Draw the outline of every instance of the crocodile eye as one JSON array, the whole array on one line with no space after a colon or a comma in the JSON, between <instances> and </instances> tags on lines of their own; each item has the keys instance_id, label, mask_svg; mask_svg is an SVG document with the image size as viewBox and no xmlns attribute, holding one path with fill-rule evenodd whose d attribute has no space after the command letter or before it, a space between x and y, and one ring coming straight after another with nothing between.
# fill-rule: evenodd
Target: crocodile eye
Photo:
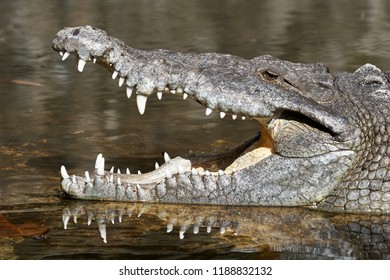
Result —
<instances>
[{"instance_id":1,"label":"crocodile eye","mask_svg":"<svg viewBox=\"0 0 390 280\"><path fill-rule=\"evenodd\" d=\"M274 72L273 72L269 70L262 70L264 71L260 71L258 74L266 80L271 81L277 80L279 77L279 75Z\"/></svg>"}]
</instances>

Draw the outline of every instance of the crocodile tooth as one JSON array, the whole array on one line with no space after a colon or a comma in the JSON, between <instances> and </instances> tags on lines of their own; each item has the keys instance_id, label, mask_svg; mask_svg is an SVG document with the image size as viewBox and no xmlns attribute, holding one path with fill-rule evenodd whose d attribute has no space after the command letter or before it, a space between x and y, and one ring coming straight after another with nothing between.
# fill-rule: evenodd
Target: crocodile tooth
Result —
<instances>
[{"instance_id":1,"label":"crocodile tooth","mask_svg":"<svg viewBox=\"0 0 390 280\"><path fill-rule=\"evenodd\" d=\"M179 237L181 240L184 239L184 235L188 228L188 225L182 225L180 228L179 233Z\"/></svg>"},{"instance_id":2,"label":"crocodile tooth","mask_svg":"<svg viewBox=\"0 0 390 280\"><path fill-rule=\"evenodd\" d=\"M193 227L193 232L194 234L198 234L200 230L200 226L197 222Z\"/></svg>"},{"instance_id":3,"label":"crocodile tooth","mask_svg":"<svg viewBox=\"0 0 390 280\"><path fill-rule=\"evenodd\" d=\"M64 179L68 179L70 178L69 174L68 174L66 169L65 166L62 165L60 170L62 178Z\"/></svg>"},{"instance_id":4,"label":"crocodile tooth","mask_svg":"<svg viewBox=\"0 0 390 280\"><path fill-rule=\"evenodd\" d=\"M121 183L121 178L119 176L117 179L117 185L119 185L120 187Z\"/></svg>"},{"instance_id":5,"label":"crocodile tooth","mask_svg":"<svg viewBox=\"0 0 390 280\"><path fill-rule=\"evenodd\" d=\"M106 158L102 157L99 163L99 165L97 169L97 175L102 176L104 175L105 159Z\"/></svg>"},{"instance_id":6,"label":"crocodile tooth","mask_svg":"<svg viewBox=\"0 0 390 280\"><path fill-rule=\"evenodd\" d=\"M82 59L79 59L78 63L78 67L77 67L79 72L83 72L85 64L86 64L86 61Z\"/></svg>"},{"instance_id":7,"label":"crocodile tooth","mask_svg":"<svg viewBox=\"0 0 390 280\"><path fill-rule=\"evenodd\" d=\"M163 154L165 162L167 162L171 159L167 152L163 152L165 153Z\"/></svg>"},{"instance_id":8,"label":"crocodile tooth","mask_svg":"<svg viewBox=\"0 0 390 280\"><path fill-rule=\"evenodd\" d=\"M142 174L142 173L139 169L137 173L140 175Z\"/></svg>"},{"instance_id":9,"label":"crocodile tooth","mask_svg":"<svg viewBox=\"0 0 390 280\"><path fill-rule=\"evenodd\" d=\"M118 167L117 174L120 175L121 173L121 172L119 168Z\"/></svg>"},{"instance_id":10,"label":"crocodile tooth","mask_svg":"<svg viewBox=\"0 0 390 280\"><path fill-rule=\"evenodd\" d=\"M106 229L106 225L104 221L99 221L98 224L98 226L101 238L102 238L104 243L107 243L107 236Z\"/></svg>"},{"instance_id":11,"label":"crocodile tooth","mask_svg":"<svg viewBox=\"0 0 390 280\"><path fill-rule=\"evenodd\" d=\"M226 229L225 227L220 227L220 234L223 235L225 233Z\"/></svg>"},{"instance_id":12,"label":"crocodile tooth","mask_svg":"<svg viewBox=\"0 0 390 280\"><path fill-rule=\"evenodd\" d=\"M100 162L102 158L103 157L101 153L99 155L98 153L95 163L95 169L97 169L99 167L100 163Z\"/></svg>"},{"instance_id":13,"label":"crocodile tooth","mask_svg":"<svg viewBox=\"0 0 390 280\"><path fill-rule=\"evenodd\" d=\"M123 211L121 211L123 210L119 211L118 215L118 219L119 223L122 223Z\"/></svg>"},{"instance_id":14,"label":"crocodile tooth","mask_svg":"<svg viewBox=\"0 0 390 280\"><path fill-rule=\"evenodd\" d=\"M74 184L78 183L76 181L76 176L74 175L72 175L72 183Z\"/></svg>"},{"instance_id":15,"label":"crocodile tooth","mask_svg":"<svg viewBox=\"0 0 390 280\"><path fill-rule=\"evenodd\" d=\"M90 215L88 215L87 223L88 227L92 222L92 218L94 218Z\"/></svg>"},{"instance_id":16,"label":"crocodile tooth","mask_svg":"<svg viewBox=\"0 0 390 280\"><path fill-rule=\"evenodd\" d=\"M131 96L133 91L133 88L130 87L126 87L126 93L128 100Z\"/></svg>"},{"instance_id":17,"label":"crocodile tooth","mask_svg":"<svg viewBox=\"0 0 390 280\"><path fill-rule=\"evenodd\" d=\"M199 174L197 170L194 168L192 168L192 175L198 175Z\"/></svg>"},{"instance_id":18,"label":"crocodile tooth","mask_svg":"<svg viewBox=\"0 0 390 280\"><path fill-rule=\"evenodd\" d=\"M212 227L211 225L207 225L206 233L207 231L207 233L211 233Z\"/></svg>"},{"instance_id":19,"label":"crocodile tooth","mask_svg":"<svg viewBox=\"0 0 390 280\"><path fill-rule=\"evenodd\" d=\"M143 115L145 111L146 106L147 96L139 94L137 94L137 100L136 98L137 103L137 107L139 111L140 114Z\"/></svg>"},{"instance_id":20,"label":"crocodile tooth","mask_svg":"<svg viewBox=\"0 0 390 280\"><path fill-rule=\"evenodd\" d=\"M247 118L244 116L242 116L241 119L244 120Z\"/></svg>"},{"instance_id":21,"label":"crocodile tooth","mask_svg":"<svg viewBox=\"0 0 390 280\"><path fill-rule=\"evenodd\" d=\"M95 64L97 60L96 58L93 58L93 63Z\"/></svg>"},{"instance_id":22,"label":"crocodile tooth","mask_svg":"<svg viewBox=\"0 0 390 280\"><path fill-rule=\"evenodd\" d=\"M159 165L157 161L155 164L155 169L157 170L159 167Z\"/></svg>"},{"instance_id":23,"label":"crocodile tooth","mask_svg":"<svg viewBox=\"0 0 390 280\"><path fill-rule=\"evenodd\" d=\"M111 170L110 168L110 173L114 173L114 166L112 166Z\"/></svg>"},{"instance_id":24,"label":"crocodile tooth","mask_svg":"<svg viewBox=\"0 0 390 280\"><path fill-rule=\"evenodd\" d=\"M62 61L65 61L70 55L70 53L66 51L63 55L62 57Z\"/></svg>"},{"instance_id":25,"label":"crocodile tooth","mask_svg":"<svg viewBox=\"0 0 390 280\"><path fill-rule=\"evenodd\" d=\"M205 172L205 176L210 176L210 174L209 170L206 170Z\"/></svg>"},{"instance_id":26,"label":"crocodile tooth","mask_svg":"<svg viewBox=\"0 0 390 280\"><path fill-rule=\"evenodd\" d=\"M126 174L128 175L132 174L130 172L130 169L128 167L126 170Z\"/></svg>"},{"instance_id":27,"label":"crocodile tooth","mask_svg":"<svg viewBox=\"0 0 390 280\"><path fill-rule=\"evenodd\" d=\"M220 117L221 119L225 117L226 115L226 113L221 111L220 113Z\"/></svg>"},{"instance_id":28,"label":"crocodile tooth","mask_svg":"<svg viewBox=\"0 0 390 280\"><path fill-rule=\"evenodd\" d=\"M206 113L205 111L206 116L209 116L211 114L213 110L210 108L206 108Z\"/></svg>"},{"instance_id":29,"label":"crocodile tooth","mask_svg":"<svg viewBox=\"0 0 390 280\"><path fill-rule=\"evenodd\" d=\"M61 51L59 51L59 55L62 56L63 56L64 53Z\"/></svg>"},{"instance_id":30,"label":"crocodile tooth","mask_svg":"<svg viewBox=\"0 0 390 280\"><path fill-rule=\"evenodd\" d=\"M182 87L178 87L176 90L176 93L181 94L183 94L183 88Z\"/></svg>"},{"instance_id":31,"label":"crocodile tooth","mask_svg":"<svg viewBox=\"0 0 390 280\"><path fill-rule=\"evenodd\" d=\"M114 70L112 74L112 78L113 80L117 78L116 77L118 76L118 71Z\"/></svg>"},{"instance_id":32,"label":"crocodile tooth","mask_svg":"<svg viewBox=\"0 0 390 280\"><path fill-rule=\"evenodd\" d=\"M174 89L173 89L169 91L173 94L176 94L176 90Z\"/></svg>"},{"instance_id":33,"label":"crocodile tooth","mask_svg":"<svg viewBox=\"0 0 390 280\"><path fill-rule=\"evenodd\" d=\"M74 215L73 218L74 223L77 224L77 217L78 219L77 215Z\"/></svg>"},{"instance_id":34,"label":"crocodile tooth","mask_svg":"<svg viewBox=\"0 0 390 280\"><path fill-rule=\"evenodd\" d=\"M218 173L221 177L222 176L225 174L223 170L219 170Z\"/></svg>"},{"instance_id":35,"label":"crocodile tooth","mask_svg":"<svg viewBox=\"0 0 390 280\"><path fill-rule=\"evenodd\" d=\"M183 93L183 100L186 100L188 98L188 94L187 93Z\"/></svg>"},{"instance_id":36,"label":"crocodile tooth","mask_svg":"<svg viewBox=\"0 0 390 280\"><path fill-rule=\"evenodd\" d=\"M89 183L91 180L89 174L89 172L87 171L85 171L85 179L86 183Z\"/></svg>"},{"instance_id":37,"label":"crocodile tooth","mask_svg":"<svg viewBox=\"0 0 390 280\"><path fill-rule=\"evenodd\" d=\"M170 222L167 226L167 231L165 232L169 233L172 232L173 228L173 224L171 223Z\"/></svg>"},{"instance_id":38,"label":"crocodile tooth","mask_svg":"<svg viewBox=\"0 0 390 280\"><path fill-rule=\"evenodd\" d=\"M70 217L71 215L70 216L70 212L69 208L66 208L63 210L62 219L64 226L65 231L67 229L67 225Z\"/></svg>"},{"instance_id":39,"label":"crocodile tooth","mask_svg":"<svg viewBox=\"0 0 390 280\"><path fill-rule=\"evenodd\" d=\"M119 80L118 84L120 88L121 86L122 88L123 82L124 84L125 78L124 77L120 77Z\"/></svg>"},{"instance_id":40,"label":"crocodile tooth","mask_svg":"<svg viewBox=\"0 0 390 280\"><path fill-rule=\"evenodd\" d=\"M232 117L232 118L234 121L237 117L237 115L233 114Z\"/></svg>"},{"instance_id":41,"label":"crocodile tooth","mask_svg":"<svg viewBox=\"0 0 390 280\"><path fill-rule=\"evenodd\" d=\"M160 101L162 98L162 96L163 92L161 91L157 91L157 97Z\"/></svg>"},{"instance_id":42,"label":"crocodile tooth","mask_svg":"<svg viewBox=\"0 0 390 280\"><path fill-rule=\"evenodd\" d=\"M113 175L112 173L109 178L109 182L112 183L114 182Z\"/></svg>"}]
</instances>

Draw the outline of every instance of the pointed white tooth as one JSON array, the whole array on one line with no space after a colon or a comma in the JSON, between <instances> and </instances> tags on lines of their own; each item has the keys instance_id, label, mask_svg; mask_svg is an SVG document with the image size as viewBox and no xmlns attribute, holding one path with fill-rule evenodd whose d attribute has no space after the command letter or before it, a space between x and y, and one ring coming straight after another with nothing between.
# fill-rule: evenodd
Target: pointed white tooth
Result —
<instances>
[{"instance_id":1,"label":"pointed white tooth","mask_svg":"<svg viewBox=\"0 0 390 280\"><path fill-rule=\"evenodd\" d=\"M205 111L206 116L209 116L211 114L213 110L210 108L206 108L206 113Z\"/></svg>"},{"instance_id":2,"label":"pointed white tooth","mask_svg":"<svg viewBox=\"0 0 390 280\"><path fill-rule=\"evenodd\" d=\"M188 98L188 94L187 93L183 93L183 100L186 100Z\"/></svg>"},{"instance_id":3,"label":"pointed white tooth","mask_svg":"<svg viewBox=\"0 0 390 280\"><path fill-rule=\"evenodd\" d=\"M225 174L223 170L219 170L218 172L220 176L224 175Z\"/></svg>"},{"instance_id":4,"label":"pointed white tooth","mask_svg":"<svg viewBox=\"0 0 390 280\"><path fill-rule=\"evenodd\" d=\"M159 167L159 165L157 161L155 164L155 169L158 169Z\"/></svg>"},{"instance_id":5,"label":"pointed white tooth","mask_svg":"<svg viewBox=\"0 0 390 280\"><path fill-rule=\"evenodd\" d=\"M242 116L241 119L244 120L247 118L244 116Z\"/></svg>"},{"instance_id":6,"label":"pointed white tooth","mask_svg":"<svg viewBox=\"0 0 390 280\"><path fill-rule=\"evenodd\" d=\"M130 172L130 169L128 167L126 170L126 174L128 175L132 174Z\"/></svg>"},{"instance_id":7,"label":"pointed white tooth","mask_svg":"<svg viewBox=\"0 0 390 280\"><path fill-rule=\"evenodd\" d=\"M209 170L206 170L205 172L205 176L210 176L210 174Z\"/></svg>"},{"instance_id":8,"label":"pointed white tooth","mask_svg":"<svg viewBox=\"0 0 390 280\"><path fill-rule=\"evenodd\" d=\"M106 225L103 220L103 222L98 222L98 226L101 238L102 238L104 243L107 243L107 236L106 229Z\"/></svg>"},{"instance_id":9,"label":"pointed white tooth","mask_svg":"<svg viewBox=\"0 0 390 280\"><path fill-rule=\"evenodd\" d=\"M211 226L207 226L206 232L209 233L211 233L212 227Z\"/></svg>"},{"instance_id":10,"label":"pointed white tooth","mask_svg":"<svg viewBox=\"0 0 390 280\"><path fill-rule=\"evenodd\" d=\"M74 215L73 220L76 225L77 223L77 215Z\"/></svg>"},{"instance_id":11,"label":"pointed white tooth","mask_svg":"<svg viewBox=\"0 0 390 280\"><path fill-rule=\"evenodd\" d=\"M76 176L74 175L72 175L72 183L75 184L76 184Z\"/></svg>"},{"instance_id":12,"label":"pointed white tooth","mask_svg":"<svg viewBox=\"0 0 390 280\"><path fill-rule=\"evenodd\" d=\"M90 176L88 171L85 171L85 177L86 183L89 183L91 181Z\"/></svg>"},{"instance_id":13,"label":"pointed white tooth","mask_svg":"<svg viewBox=\"0 0 390 280\"><path fill-rule=\"evenodd\" d=\"M226 232L226 228L224 227L220 227L220 234L222 234L222 235Z\"/></svg>"},{"instance_id":14,"label":"pointed white tooth","mask_svg":"<svg viewBox=\"0 0 390 280\"><path fill-rule=\"evenodd\" d=\"M61 51L59 52L60 56L63 56L65 54Z\"/></svg>"},{"instance_id":15,"label":"pointed white tooth","mask_svg":"<svg viewBox=\"0 0 390 280\"><path fill-rule=\"evenodd\" d=\"M171 223L167 225L167 231L165 232L169 233L172 232L173 228L173 223L172 225Z\"/></svg>"},{"instance_id":16,"label":"pointed white tooth","mask_svg":"<svg viewBox=\"0 0 390 280\"><path fill-rule=\"evenodd\" d=\"M176 94L176 90L174 89L173 89L169 91L173 94Z\"/></svg>"},{"instance_id":17,"label":"pointed white tooth","mask_svg":"<svg viewBox=\"0 0 390 280\"><path fill-rule=\"evenodd\" d=\"M234 121L237 117L237 115L233 114L232 117L232 118Z\"/></svg>"},{"instance_id":18,"label":"pointed white tooth","mask_svg":"<svg viewBox=\"0 0 390 280\"><path fill-rule=\"evenodd\" d=\"M198 175L199 174L197 170L194 168L192 168L192 175Z\"/></svg>"},{"instance_id":19,"label":"pointed white tooth","mask_svg":"<svg viewBox=\"0 0 390 280\"><path fill-rule=\"evenodd\" d=\"M65 166L62 165L60 170L62 178L64 179L68 179L70 178L69 174L68 174L66 169Z\"/></svg>"},{"instance_id":20,"label":"pointed white tooth","mask_svg":"<svg viewBox=\"0 0 390 280\"><path fill-rule=\"evenodd\" d=\"M119 223L122 223L122 218L123 214L121 210L118 214L118 219Z\"/></svg>"},{"instance_id":21,"label":"pointed white tooth","mask_svg":"<svg viewBox=\"0 0 390 280\"><path fill-rule=\"evenodd\" d=\"M160 101L162 98L163 92L161 91L157 91L157 97Z\"/></svg>"},{"instance_id":22,"label":"pointed white tooth","mask_svg":"<svg viewBox=\"0 0 390 280\"><path fill-rule=\"evenodd\" d=\"M195 224L193 228L193 232L194 234L198 234L200 229L200 225L199 224Z\"/></svg>"},{"instance_id":23,"label":"pointed white tooth","mask_svg":"<svg viewBox=\"0 0 390 280\"><path fill-rule=\"evenodd\" d=\"M83 72L84 67L86 63L87 62L81 59L79 59L78 63L78 67L77 67L79 72Z\"/></svg>"},{"instance_id":24,"label":"pointed white tooth","mask_svg":"<svg viewBox=\"0 0 390 280\"><path fill-rule=\"evenodd\" d=\"M117 174L120 175L121 173L120 169L118 168Z\"/></svg>"},{"instance_id":25,"label":"pointed white tooth","mask_svg":"<svg viewBox=\"0 0 390 280\"><path fill-rule=\"evenodd\" d=\"M113 80L117 78L116 77L118 76L118 71L114 70L112 74L112 78Z\"/></svg>"},{"instance_id":26,"label":"pointed white tooth","mask_svg":"<svg viewBox=\"0 0 390 280\"><path fill-rule=\"evenodd\" d=\"M120 185L121 185L121 178L119 176L117 179L117 184Z\"/></svg>"},{"instance_id":27,"label":"pointed white tooth","mask_svg":"<svg viewBox=\"0 0 390 280\"><path fill-rule=\"evenodd\" d=\"M102 158L103 157L101 153L99 155L98 153L95 163L95 169L97 169L99 167L100 163L100 162Z\"/></svg>"},{"instance_id":28,"label":"pointed white tooth","mask_svg":"<svg viewBox=\"0 0 390 280\"><path fill-rule=\"evenodd\" d=\"M70 55L70 53L69 52L65 52L62 57L62 61L66 60Z\"/></svg>"},{"instance_id":29,"label":"pointed white tooth","mask_svg":"<svg viewBox=\"0 0 390 280\"><path fill-rule=\"evenodd\" d=\"M109 180L110 183L113 183L114 182L113 175L114 174L111 174Z\"/></svg>"},{"instance_id":30,"label":"pointed white tooth","mask_svg":"<svg viewBox=\"0 0 390 280\"><path fill-rule=\"evenodd\" d=\"M185 231L180 230L179 233L179 237L181 240L185 238L184 237Z\"/></svg>"},{"instance_id":31,"label":"pointed white tooth","mask_svg":"<svg viewBox=\"0 0 390 280\"><path fill-rule=\"evenodd\" d=\"M87 225L89 226L92 222L92 216L88 215Z\"/></svg>"},{"instance_id":32,"label":"pointed white tooth","mask_svg":"<svg viewBox=\"0 0 390 280\"><path fill-rule=\"evenodd\" d=\"M67 225L71 215L70 216L70 212L68 208L67 208L63 210L62 219L65 231L67 229Z\"/></svg>"},{"instance_id":33,"label":"pointed white tooth","mask_svg":"<svg viewBox=\"0 0 390 280\"><path fill-rule=\"evenodd\" d=\"M182 87L178 87L176 90L176 93L181 94L183 94L183 88Z\"/></svg>"},{"instance_id":34,"label":"pointed white tooth","mask_svg":"<svg viewBox=\"0 0 390 280\"><path fill-rule=\"evenodd\" d=\"M96 58L93 58L93 63L95 64L97 60Z\"/></svg>"},{"instance_id":35,"label":"pointed white tooth","mask_svg":"<svg viewBox=\"0 0 390 280\"><path fill-rule=\"evenodd\" d=\"M114 224L115 224L115 217L113 217L115 216L111 217L111 223Z\"/></svg>"},{"instance_id":36,"label":"pointed white tooth","mask_svg":"<svg viewBox=\"0 0 390 280\"><path fill-rule=\"evenodd\" d=\"M130 87L126 87L126 93L128 100L131 96L133 91L133 88Z\"/></svg>"},{"instance_id":37,"label":"pointed white tooth","mask_svg":"<svg viewBox=\"0 0 390 280\"><path fill-rule=\"evenodd\" d=\"M137 94L137 100L136 98L137 103L137 107L139 111L140 114L143 115L145 111L146 106L147 96L141 95L142 94Z\"/></svg>"},{"instance_id":38,"label":"pointed white tooth","mask_svg":"<svg viewBox=\"0 0 390 280\"><path fill-rule=\"evenodd\" d=\"M103 157L102 157L99 163L99 165L97 169L97 175L102 176L104 175L105 162L105 158Z\"/></svg>"},{"instance_id":39,"label":"pointed white tooth","mask_svg":"<svg viewBox=\"0 0 390 280\"><path fill-rule=\"evenodd\" d=\"M125 80L125 78L124 77L120 77L119 80L118 84L120 88L122 86Z\"/></svg>"},{"instance_id":40,"label":"pointed white tooth","mask_svg":"<svg viewBox=\"0 0 390 280\"><path fill-rule=\"evenodd\" d=\"M111 170L110 168L110 173L114 173L114 166L112 166Z\"/></svg>"},{"instance_id":41,"label":"pointed white tooth","mask_svg":"<svg viewBox=\"0 0 390 280\"><path fill-rule=\"evenodd\" d=\"M221 111L220 113L220 117L221 119L225 117L226 115L226 113Z\"/></svg>"},{"instance_id":42,"label":"pointed white tooth","mask_svg":"<svg viewBox=\"0 0 390 280\"><path fill-rule=\"evenodd\" d=\"M164 152L164 156L163 154L165 162L167 162L171 159L167 152Z\"/></svg>"},{"instance_id":43,"label":"pointed white tooth","mask_svg":"<svg viewBox=\"0 0 390 280\"><path fill-rule=\"evenodd\" d=\"M139 169L137 173L140 175L142 174L142 173Z\"/></svg>"}]
</instances>

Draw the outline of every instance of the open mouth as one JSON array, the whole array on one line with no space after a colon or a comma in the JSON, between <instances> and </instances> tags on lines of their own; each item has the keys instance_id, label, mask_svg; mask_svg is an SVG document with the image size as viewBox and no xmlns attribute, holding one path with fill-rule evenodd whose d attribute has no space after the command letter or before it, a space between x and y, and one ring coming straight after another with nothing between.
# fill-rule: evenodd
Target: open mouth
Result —
<instances>
[{"instance_id":1,"label":"open mouth","mask_svg":"<svg viewBox=\"0 0 390 280\"><path fill-rule=\"evenodd\" d=\"M222 172L228 174L230 174L262 160L271 155L275 152L274 143L271 135L267 127L268 123L270 119L260 118L254 118L247 115L236 114L229 112L219 111L220 118L230 117L234 120L258 119L259 125L259 130L250 137L235 147L224 151L211 154L191 154L185 157L191 162L191 171L200 173L200 174L208 172L217 174ZM112 73L112 79L117 79L119 87L126 85L126 93L128 99L136 94L137 109L142 116L145 113L147 101L150 94L155 94L160 101L164 94L171 94L180 95L184 100L189 97L193 97L187 89L177 85L167 85L163 88L154 88L145 95L141 93L144 89L141 88L148 86L135 84L130 87L125 78L119 75L112 64L108 63L106 59L102 57L95 57L90 60L95 64L101 64ZM79 72L83 72L86 62L79 58L77 68ZM209 115L214 111L195 97L194 100L206 107L205 114ZM59 53L64 61L70 56L70 52L60 50ZM165 162L171 160L168 153L164 153L164 158ZM101 157L99 156L95 167L98 168ZM159 166L156 162L156 170Z\"/></svg>"}]
</instances>

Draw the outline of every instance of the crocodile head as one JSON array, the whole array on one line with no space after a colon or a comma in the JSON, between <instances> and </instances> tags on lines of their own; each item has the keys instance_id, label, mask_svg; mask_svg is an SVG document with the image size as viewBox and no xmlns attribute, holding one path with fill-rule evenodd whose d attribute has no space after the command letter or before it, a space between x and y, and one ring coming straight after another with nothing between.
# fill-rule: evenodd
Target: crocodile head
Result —
<instances>
[{"instance_id":1,"label":"crocodile head","mask_svg":"<svg viewBox=\"0 0 390 280\"><path fill-rule=\"evenodd\" d=\"M301 64L280 60L271 56L261 56L248 60L234 56L214 53L194 54L177 53L165 50L154 50L148 51L133 49L118 39L108 36L105 31L89 26L63 28L53 39L53 48L65 59L72 53L78 58L78 70L82 72L87 62L99 63L111 71L113 80L119 76L119 86L125 85L128 98L135 92L139 114L144 114L148 97L155 93L160 99L163 93L181 94L185 98L190 97L206 107L206 116L216 110L222 118L230 114L232 118L255 119L259 121L259 132L239 146L218 156L192 157L188 159L180 157L171 159L165 153L165 164L146 174L125 174L104 170L104 156L98 155L93 176L86 172L84 176L69 176L65 168L61 167L62 189L73 198L85 199L201 204L305 206L337 212L387 212L390 208L390 183L388 137L390 130L389 110L390 98L388 74L368 63L352 73L330 74L325 64Z\"/></svg>"}]
</instances>

